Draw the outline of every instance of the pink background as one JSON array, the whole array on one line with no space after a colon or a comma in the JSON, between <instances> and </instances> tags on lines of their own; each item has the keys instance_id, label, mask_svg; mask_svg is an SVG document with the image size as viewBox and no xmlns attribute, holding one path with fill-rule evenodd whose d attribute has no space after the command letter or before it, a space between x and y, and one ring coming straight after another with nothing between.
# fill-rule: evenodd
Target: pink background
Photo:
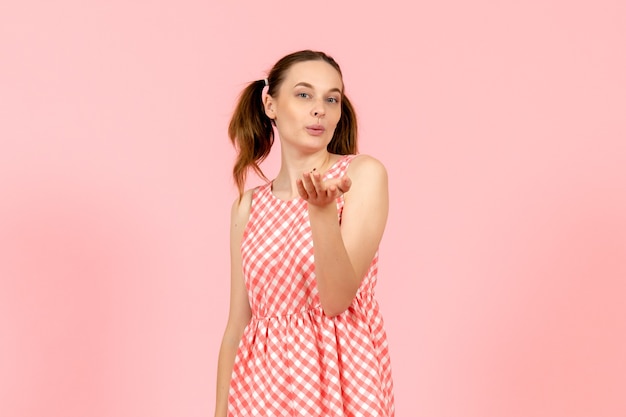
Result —
<instances>
[{"instance_id":1,"label":"pink background","mask_svg":"<svg viewBox=\"0 0 626 417\"><path fill-rule=\"evenodd\" d=\"M381 249L379 297L390 341L399 417L626 416L626 5L622 0L573 1L535 0L521 2L444 0L435 2L291 1L262 2L25 0L1 2L0 13L0 413L3 417L206 416L213 414L217 352L228 311L228 215L236 191L229 176L234 154L226 135L228 118L244 82L260 78L280 56L303 47L324 50L337 58L361 120L361 152L375 155L389 167L392 211ZM277 171L275 152L264 167L270 177Z\"/></svg>"}]
</instances>

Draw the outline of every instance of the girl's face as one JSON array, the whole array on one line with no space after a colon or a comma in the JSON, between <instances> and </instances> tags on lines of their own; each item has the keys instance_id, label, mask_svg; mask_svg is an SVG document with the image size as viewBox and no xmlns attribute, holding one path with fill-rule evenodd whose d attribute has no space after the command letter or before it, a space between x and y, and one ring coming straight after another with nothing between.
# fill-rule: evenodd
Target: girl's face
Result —
<instances>
[{"instance_id":1,"label":"girl's face","mask_svg":"<svg viewBox=\"0 0 626 417\"><path fill-rule=\"evenodd\" d=\"M264 102L266 114L271 118L275 120L279 135L284 145L292 144L308 152L325 149L332 138L336 127L341 115L341 104L343 85L340 74L330 65L323 61L307 61L293 64L288 71L277 93L274 97L267 95Z\"/></svg>"}]
</instances>

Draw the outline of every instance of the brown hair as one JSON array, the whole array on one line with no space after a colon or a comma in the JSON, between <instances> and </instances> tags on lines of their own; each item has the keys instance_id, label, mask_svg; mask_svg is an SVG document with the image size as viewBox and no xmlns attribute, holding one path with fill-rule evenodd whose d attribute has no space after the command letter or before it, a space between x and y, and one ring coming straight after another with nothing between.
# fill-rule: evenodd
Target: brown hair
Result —
<instances>
[{"instance_id":1,"label":"brown hair","mask_svg":"<svg viewBox=\"0 0 626 417\"><path fill-rule=\"evenodd\" d=\"M241 197L243 193L248 170L252 169L261 177L267 180L259 165L269 154L274 141L274 133L272 121L265 113L262 101L262 92L265 85L264 80L258 80L249 84L242 92L229 125L228 132L231 141L237 150L237 157L233 170L233 176ZM328 152L344 155L357 153L357 121L354 109L348 98L342 92L341 105L341 115L333 136L327 147ZM277 92L291 66L300 62L319 60L324 61L332 66L342 76L341 69L334 59L322 52L309 50L302 50L288 55L280 59L273 67L268 75L268 94L273 97Z\"/></svg>"}]
</instances>

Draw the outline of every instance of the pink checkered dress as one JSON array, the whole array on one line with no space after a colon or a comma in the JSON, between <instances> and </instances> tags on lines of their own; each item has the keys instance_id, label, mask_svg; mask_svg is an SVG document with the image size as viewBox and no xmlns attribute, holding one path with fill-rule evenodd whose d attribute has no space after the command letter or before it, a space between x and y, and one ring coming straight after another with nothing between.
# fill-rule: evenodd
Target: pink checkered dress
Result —
<instances>
[{"instance_id":1,"label":"pink checkered dress","mask_svg":"<svg viewBox=\"0 0 626 417\"><path fill-rule=\"evenodd\" d=\"M229 392L228 408L230 417L256 416L359 417L394 417L394 402L389 353L381 315L373 293L377 278L378 253L374 258L355 298L348 310L333 318L326 317L321 309L315 278L313 246L306 202L299 198L285 202L273 196L269 183L254 191L250 216L242 242L243 269L253 316L245 330L235 360ZM343 156L326 174L326 178L342 176L353 156ZM343 207L343 197L337 200L340 220Z\"/></svg>"}]
</instances>

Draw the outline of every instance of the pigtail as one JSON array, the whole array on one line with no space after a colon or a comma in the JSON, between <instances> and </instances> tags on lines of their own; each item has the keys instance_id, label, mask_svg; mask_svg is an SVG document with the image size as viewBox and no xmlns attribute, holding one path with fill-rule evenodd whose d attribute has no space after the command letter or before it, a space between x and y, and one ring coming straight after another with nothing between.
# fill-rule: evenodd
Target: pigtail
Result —
<instances>
[{"instance_id":1,"label":"pigtail","mask_svg":"<svg viewBox=\"0 0 626 417\"><path fill-rule=\"evenodd\" d=\"M358 153L357 141L358 134L357 127L357 120L356 113L353 106L347 96L343 95L341 99L341 116L334 133L333 137L327 147L329 152L341 155L356 154Z\"/></svg>"},{"instance_id":2,"label":"pigtail","mask_svg":"<svg viewBox=\"0 0 626 417\"><path fill-rule=\"evenodd\" d=\"M267 180L259 165L269 154L274 141L274 134L272 122L266 115L262 101L262 92L265 85L264 79L249 84L242 92L229 125L228 132L230 139L237 152L237 156L233 170L233 177L239 191L240 199L243 194L248 171L251 167L260 177Z\"/></svg>"}]
</instances>

